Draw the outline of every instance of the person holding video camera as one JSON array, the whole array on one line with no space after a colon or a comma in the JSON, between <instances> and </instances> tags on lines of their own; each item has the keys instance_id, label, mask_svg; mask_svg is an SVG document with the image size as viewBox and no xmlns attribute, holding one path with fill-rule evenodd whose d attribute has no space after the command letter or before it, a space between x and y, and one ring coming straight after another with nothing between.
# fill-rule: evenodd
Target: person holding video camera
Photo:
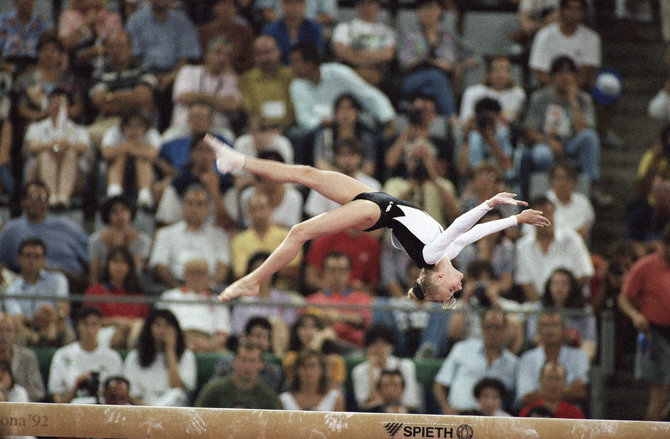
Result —
<instances>
[{"instance_id":1,"label":"person holding video camera","mask_svg":"<svg viewBox=\"0 0 670 439\"><path fill-rule=\"evenodd\" d=\"M77 312L75 317L78 340L57 350L51 361L48 384L48 390L56 403L100 403L99 395L100 385L108 376L122 374L122 361L120 355L115 351L98 343L97 336L102 326L102 313L97 307L82 306Z\"/></svg>"},{"instance_id":2,"label":"person holding video camera","mask_svg":"<svg viewBox=\"0 0 670 439\"><path fill-rule=\"evenodd\" d=\"M459 146L457 156L457 165L460 176L469 179L474 168L482 162L488 162L495 165L508 183L512 183L516 177L513 165L513 146L510 129L501 116L502 107L498 100L490 97L484 97L475 103L475 114L465 122L463 137L463 143ZM460 183L464 183L463 178Z\"/></svg>"}]
</instances>

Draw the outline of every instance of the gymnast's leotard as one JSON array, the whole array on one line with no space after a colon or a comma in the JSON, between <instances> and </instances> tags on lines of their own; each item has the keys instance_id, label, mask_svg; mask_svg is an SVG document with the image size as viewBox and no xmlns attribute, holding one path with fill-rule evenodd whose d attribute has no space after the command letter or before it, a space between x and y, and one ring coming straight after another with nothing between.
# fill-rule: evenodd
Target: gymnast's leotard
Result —
<instances>
[{"instance_id":1,"label":"gymnast's leotard","mask_svg":"<svg viewBox=\"0 0 670 439\"><path fill-rule=\"evenodd\" d=\"M456 218L446 230L435 220L422 209L412 204L399 199L383 192L364 192L356 196L354 200L360 199L371 201L378 205L381 211L380 217L376 224L366 231L384 228L392 229L392 242L395 248L404 250L417 265L422 268L432 268L441 259L446 256L452 259L466 246L489 234L497 232L518 223L515 215L497 220L475 225L490 209L485 202Z\"/></svg>"}]
</instances>

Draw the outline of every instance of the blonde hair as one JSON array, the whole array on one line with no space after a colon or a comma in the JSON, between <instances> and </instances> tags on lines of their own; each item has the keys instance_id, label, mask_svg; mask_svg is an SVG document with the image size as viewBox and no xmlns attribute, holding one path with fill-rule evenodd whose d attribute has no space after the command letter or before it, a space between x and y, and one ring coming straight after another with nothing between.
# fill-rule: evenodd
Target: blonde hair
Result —
<instances>
[{"instance_id":1,"label":"blonde hair","mask_svg":"<svg viewBox=\"0 0 670 439\"><path fill-rule=\"evenodd\" d=\"M413 286L409 290L407 294L410 299L416 299L422 301L438 297L440 290L440 286L434 281L432 276L433 270L431 269L422 268L418 278ZM443 302L443 309L450 309L454 307L457 299L453 296L450 298Z\"/></svg>"}]
</instances>

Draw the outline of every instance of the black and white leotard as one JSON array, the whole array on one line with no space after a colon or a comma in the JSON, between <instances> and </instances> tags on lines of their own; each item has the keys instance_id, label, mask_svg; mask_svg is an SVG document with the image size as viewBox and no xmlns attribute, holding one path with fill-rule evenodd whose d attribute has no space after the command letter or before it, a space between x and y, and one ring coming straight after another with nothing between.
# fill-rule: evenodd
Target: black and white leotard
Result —
<instances>
[{"instance_id":1,"label":"black and white leotard","mask_svg":"<svg viewBox=\"0 0 670 439\"><path fill-rule=\"evenodd\" d=\"M372 201L379 206L381 213L379 220L368 231L384 228L392 229L392 242L395 247L405 251L420 268L432 268L442 257L447 257L451 260L458 255L463 248L487 235L500 231L517 224L516 214L511 216L497 220L475 225L491 209L485 202L456 218L446 230L435 220L422 209L412 204L399 199L383 192L366 192L358 195L354 198Z\"/></svg>"}]
</instances>

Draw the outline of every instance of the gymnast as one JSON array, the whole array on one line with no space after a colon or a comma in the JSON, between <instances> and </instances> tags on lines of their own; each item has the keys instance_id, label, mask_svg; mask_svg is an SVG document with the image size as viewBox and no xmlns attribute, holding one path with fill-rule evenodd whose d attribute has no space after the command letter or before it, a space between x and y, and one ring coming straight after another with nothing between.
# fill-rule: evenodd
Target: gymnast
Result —
<instances>
[{"instance_id":1,"label":"gymnast","mask_svg":"<svg viewBox=\"0 0 670 439\"><path fill-rule=\"evenodd\" d=\"M332 234L351 228L366 231L382 228L391 228L393 246L405 251L422 270L417 280L408 293L410 298L442 303L448 308L455 303L454 294L462 288L462 274L452 266L451 261L465 246L487 235L521 223L542 227L551 224L540 211L527 209L516 215L497 220L475 225L483 215L497 205L527 206L526 202L514 199L515 194L502 192L455 219L446 230L423 210L409 203L382 192L376 192L371 188L355 179L337 172L317 169L307 165L293 165L246 156L208 134L204 140L216 151L216 165L221 174L241 169L278 183L295 183L303 185L340 204L338 208L314 217L292 227L284 240L258 268L229 285L219 296L219 301L226 302L238 296L253 296L258 294L260 284L289 263L298 253L305 242L321 236Z\"/></svg>"}]
</instances>

